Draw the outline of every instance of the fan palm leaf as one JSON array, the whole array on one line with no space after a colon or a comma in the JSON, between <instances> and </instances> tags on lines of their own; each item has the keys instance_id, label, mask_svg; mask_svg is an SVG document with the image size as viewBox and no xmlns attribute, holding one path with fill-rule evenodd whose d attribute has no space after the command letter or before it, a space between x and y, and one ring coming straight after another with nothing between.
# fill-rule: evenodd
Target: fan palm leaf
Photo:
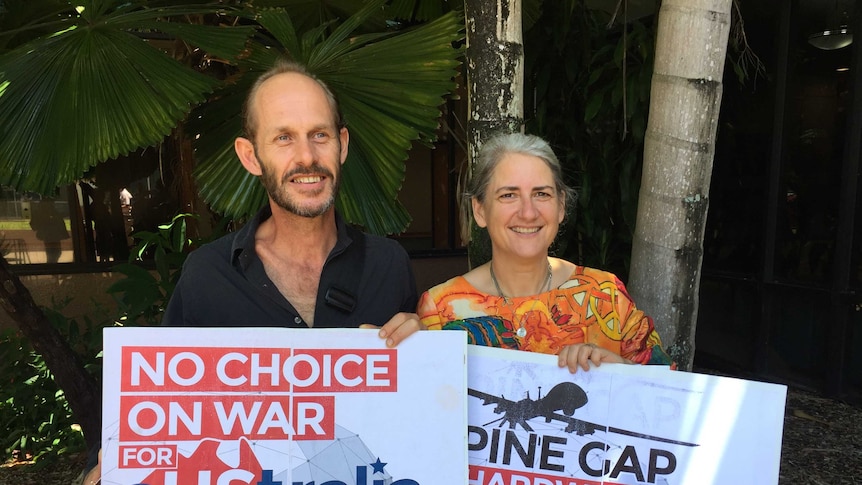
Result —
<instances>
[{"instance_id":1,"label":"fan palm leaf","mask_svg":"<svg viewBox=\"0 0 862 485\"><path fill-rule=\"evenodd\" d=\"M286 11L278 9L261 10L255 19L278 44L275 48L253 47L248 57L241 62L242 73L229 88L219 93L214 101L202 107L194 122L195 132L201 134L196 145L200 163L196 175L201 194L211 207L233 217L249 217L267 200L264 190L242 167L233 153L233 140L242 133L240 114L243 99L254 79L281 55L305 63L311 72L327 83L339 99L351 136L349 155L342 172L343 182L337 205L345 219L364 226L370 232L385 234L402 232L410 222L409 215L396 198L404 177L405 161L413 142L430 143L436 136L441 105L446 95L454 90L460 51L454 44L463 37L463 22L459 14L453 12L411 30L357 35L352 34L368 16L376 14L385 2L374 0L336 27L326 24L299 35Z\"/></svg>"},{"instance_id":2,"label":"fan palm leaf","mask_svg":"<svg viewBox=\"0 0 862 485\"><path fill-rule=\"evenodd\" d=\"M160 32L179 37L219 56L231 57L241 52L254 28L181 24L170 20L189 15L217 14L225 9L221 5L201 4L148 8L145 0L128 2L84 0L79 16L69 19L67 28L20 45L0 56L0 166L0 183L20 189L46 193L79 177L95 164L159 142L186 116L192 106L203 101L219 85L219 81L182 64L145 40L150 32Z\"/></svg>"},{"instance_id":3,"label":"fan palm leaf","mask_svg":"<svg viewBox=\"0 0 862 485\"><path fill-rule=\"evenodd\" d=\"M350 17L359 11L363 6L364 1L352 0L255 0L254 4L258 9L273 8L280 8L290 13L290 19L296 29L304 32L312 29L320 25ZM379 9L365 17L360 29L367 32L377 32L387 28L387 16L392 17L391 13L385 14L385 10Z\"/></svg>"}]
</instances>

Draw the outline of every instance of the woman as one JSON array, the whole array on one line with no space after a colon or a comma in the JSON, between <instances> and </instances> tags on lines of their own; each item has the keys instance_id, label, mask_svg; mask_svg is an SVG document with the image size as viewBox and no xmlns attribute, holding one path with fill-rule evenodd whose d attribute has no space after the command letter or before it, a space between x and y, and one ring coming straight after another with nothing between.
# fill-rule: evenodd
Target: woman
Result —
<instances>
[{"instance_id":1,"label":"woman","mask_svg":"<svg viewBox=\"0 0 862 485\"><path fill-rule=\"evenodd\" d=\"M567 203L575 202L574 191L564 184L560 164L547 142L537 137L515 133L496 137L484 144L465 195L477 225L487 228L491 241L493 258L487 263L428 290L420 298L418 313L423 323L430 329L465 329L470 343L559 355L559 366L575 371L580 367L588 371L590 362L597 366L604 362L670 364L671 360L663 350L651 318L636 308L620 280L613 274L548 256L548 251L565 216ZM469 208L463 220L469 220Z\"/></svg>"}]
</instances>

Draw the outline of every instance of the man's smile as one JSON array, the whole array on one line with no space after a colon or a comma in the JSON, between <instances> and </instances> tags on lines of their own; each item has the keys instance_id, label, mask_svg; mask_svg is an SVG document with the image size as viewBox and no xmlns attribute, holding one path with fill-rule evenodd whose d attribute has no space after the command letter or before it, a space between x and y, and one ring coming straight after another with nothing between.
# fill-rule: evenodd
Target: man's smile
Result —
<instances>
[{"instance_id":1,"label":"man's smile","mask_svg":"<svg viewBox=\"0 0 862 485\"><path fill-rule=\"evenodd\" d=\"M290 181L294 183L305 184L312 184L317 183L322 181L324 177L322 176L301 176Z\"/></svg>"}]
</instances>

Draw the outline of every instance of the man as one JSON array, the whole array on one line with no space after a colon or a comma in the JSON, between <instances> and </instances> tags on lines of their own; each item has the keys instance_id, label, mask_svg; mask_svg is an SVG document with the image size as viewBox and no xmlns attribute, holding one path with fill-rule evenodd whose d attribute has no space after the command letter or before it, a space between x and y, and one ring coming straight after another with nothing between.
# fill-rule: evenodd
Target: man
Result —
<instances>
[{"instance_id":1,"label":"man","mask_svg":"<svg viewBox=\"0 0 862 485\"><path fill-rule=\"evenodd\" d=\"M413 277L406 252L393 240L363 234L345 225L334 209L341 172L348 150L349 133L342 120L336 100L327 87L297 64L283 61L260 77L250 91L244 110L244 136L235 140L235 151L246 170L259 177L269 196L269 205L239 231L192 252L163 319L166 325L207 326L357 327L363 324L383 325L380 333L391 347L422 326L414 313L417 299Z\"/></svg>"},{"instance_id":2,"label":"man","mask_svg":"<svg viewBox=\"0 0 862 485\"><path fill-rule=\"evenodd\" d=\"M380 327L379 334L390 348L423 327L415 313L417 294L408 256L396 241L365 234L346 225L334 209L342 166L347 157L349 136L335 98L326 85L297 64L283 60L260 77L250 91L244 109L244 136L236 139L234 148L245 169L262 180L270 202L241 229L190 253L162 321L165 325L213 327L218 326L344 327ZM84 485L98 484L101 469L97 465L83 480Z\"/></svg>"}]
</instances>

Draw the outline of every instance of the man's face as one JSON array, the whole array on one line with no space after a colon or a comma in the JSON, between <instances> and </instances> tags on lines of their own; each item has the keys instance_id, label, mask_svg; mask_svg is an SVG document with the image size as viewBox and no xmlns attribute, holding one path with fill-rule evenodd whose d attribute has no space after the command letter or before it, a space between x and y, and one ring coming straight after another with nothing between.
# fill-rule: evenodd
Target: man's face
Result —
<instances>
[{"instance_id":1,"label":"man's face","mask_svg":"<svg viewBox=\"0 0 862 485\"><path fill-rule=\"evenodd\" d=\"M348 134L346 129L339 130L335 124L335 117L323 90L314 80L300 74L291 73L274 76L260 86L253 104L254 117L257 128L253 146L259 169L260 178L269 196L278 206L291 213L305 217L317 217L332 209L338 190L341 166L347 155Z\"/></svg>"}]
</instances>

